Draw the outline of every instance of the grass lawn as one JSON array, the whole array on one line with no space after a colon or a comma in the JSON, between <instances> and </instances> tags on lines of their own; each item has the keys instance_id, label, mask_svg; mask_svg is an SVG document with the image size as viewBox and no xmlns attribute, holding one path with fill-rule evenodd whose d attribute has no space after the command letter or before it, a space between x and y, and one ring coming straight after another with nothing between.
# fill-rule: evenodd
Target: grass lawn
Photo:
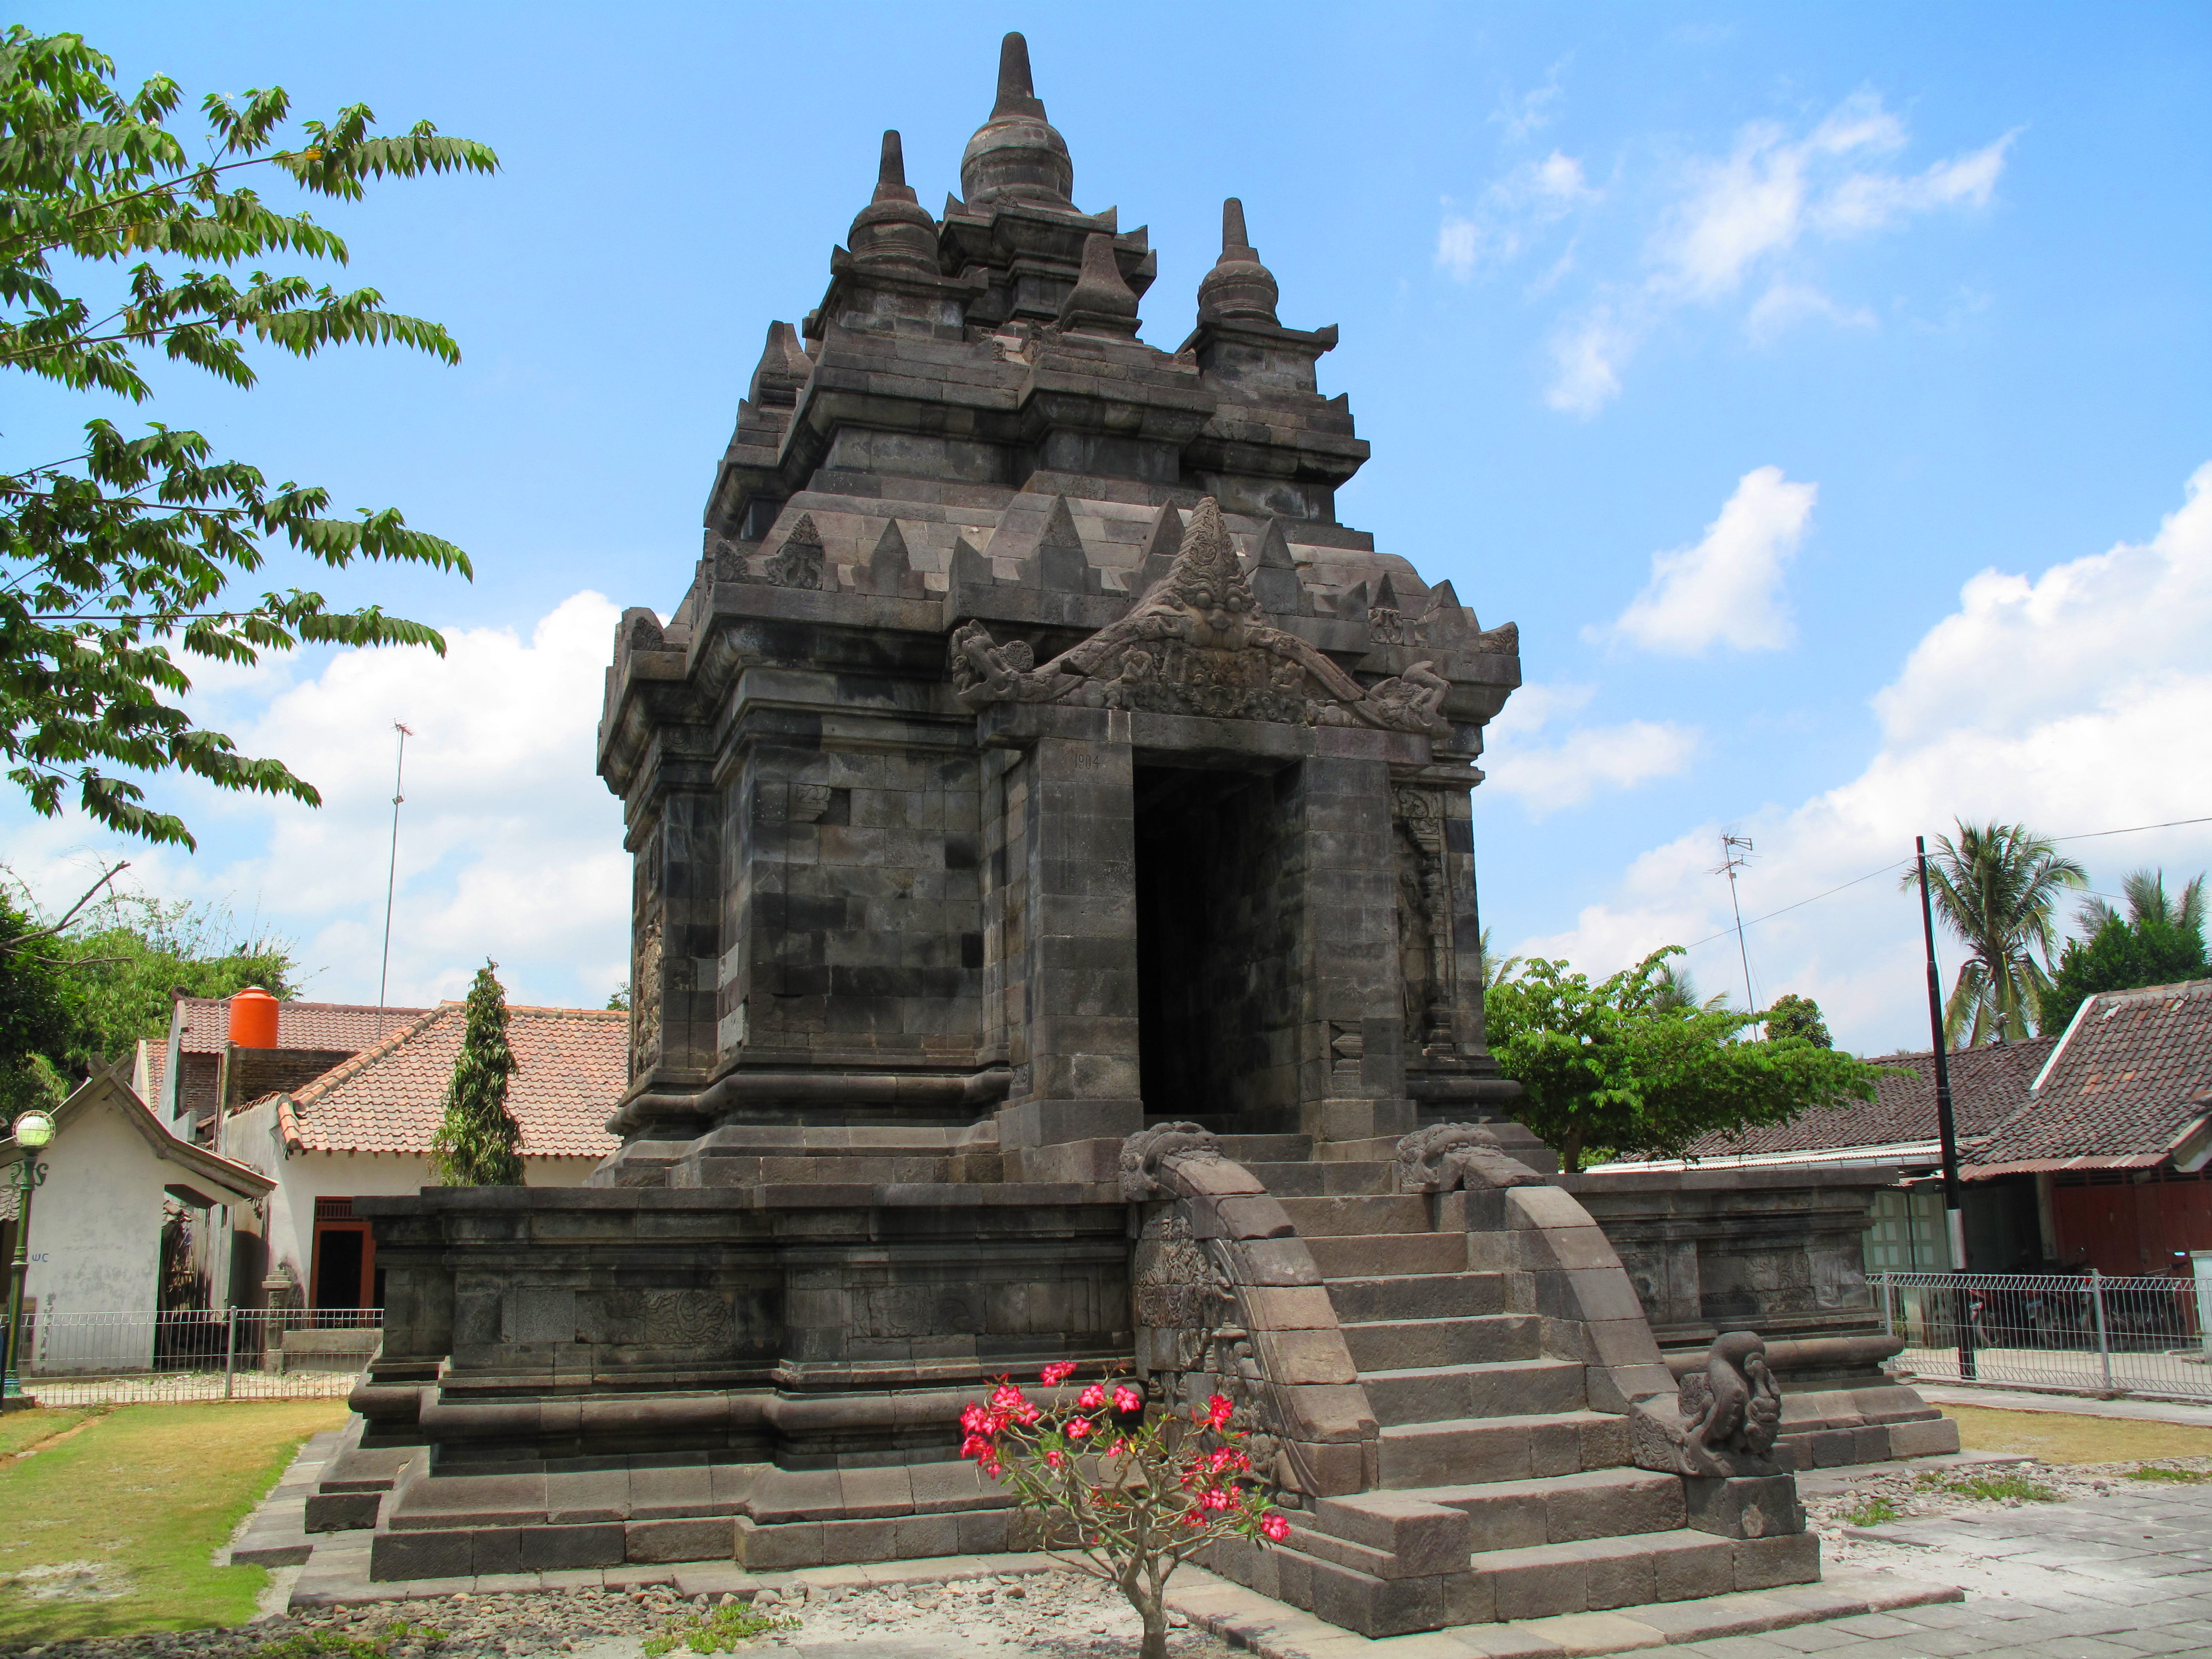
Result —
<instances>
[{"instance_id":1,"label":"grass lawn","mask_svg":"<svg viewBox=\"0 0 2212 1659\"><path fill-rule=\"evenodd\" d=\"M93 1407L28 1408L10 1410L0 1415L0 1459L11 1459L16 1455L76 1425L92 1414Z\"/></svg>"},{"instance_id":2,"label":"grass lawn","mask_svg":"<svg viewBox=\"0 0 2212 1659\"><path fill-rule=\"evenodd\" d=\"M2051 1463L2071 1464L2212 1456L2212 1430L2148 1420L2102 1418L2050 1412L2027 1412L1947 1405L1942 1413L1958 1422L1963 1449L2031 1455Z\"/></svg>"},{"instance_id":3,"label":"grass lawn","mask_svg":"<svg viewBox=\"0 0 2212 1659\"><path fill-rule=\"evenodd\" d=\"M267 1571L253 1565L215 1569L210 1558L310 1434L342 1425L347 1412L342 1400L129 1406L101 1413L83 1430L31 1455L0 1464L0 1644L239 1624L251 1617ZM21 1419L82 1418L87 1413L15 1413L0 1419L0 1434L13 1434ZM71 1425L50 1419L40 1438Z\"/></svg>"}]
</instances>

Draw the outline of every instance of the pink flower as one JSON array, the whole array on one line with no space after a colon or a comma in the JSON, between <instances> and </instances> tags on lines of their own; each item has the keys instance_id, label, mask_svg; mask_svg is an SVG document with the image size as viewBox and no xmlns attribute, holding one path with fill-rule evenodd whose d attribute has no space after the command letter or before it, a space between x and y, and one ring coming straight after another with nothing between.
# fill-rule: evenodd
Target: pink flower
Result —
<instances>
[{"instance_id":1,"label":"pink flower","mask_svg":"<svg viewBox=\"0 0 2212 1659\"><path fill-rule=\"evenodd\" d=\"M1048 1387L1055 1387L1065 1381L1077 1370L1078 1367L1074 1362L1056 1362L1045 1365L1041 1375L1043 1384Z\"/></svg>"},{"instance_id":2,"label":"pink flower","mask_svg":"<svg viewBox=\"0 0 2212 1659\"><path fill-rule=\"evenodd\" d=\"M1070 1418L1065 1425L1065 1431L1071 1438L1079 1439L1085 1437L1091 1432L1093 1425L1089 1419L1079 1417Z\"/></svg>"},{"instance_id":3,"label":"pink flower","mask_svg":"<svg viewBox=\"0 0 2212 1659\"><path fill-rule=\"evenodd\" d=\"M1223 1395L1215 1394L1209 1396L1205 1423L1210 1428L1219 1430L1228 1424L1235 1408L1231 1401Z\"/></svg>"},{"instance_id":4,"label":"pink flower","mask_svg":"<svg viewBox=\"0 0 2212 1659\"><path fill-rule=\"evenodd\" d=\"M990 1407L995 1411L1008 1413L1016 1411L1026 1402L1025 1398L1019 1389L1010 1382L1002 1382L994 1390L989 1397Z\"/></svg>"},{"instance_id":5,"label":"pink flower","mask_svg":"<svg viewBox=\"0 0 2212 1659\"><path fill-rule=\"evenodd\" d=\"M1113 1392L1113 1407L1117 1413L1128 1413L1139 1410L1142 1406L1142 1397L1139 1391L1125 1383L1115 1387Z\"/></svg>"},{"instance_id":6,"label":"pink flower","mask_svg":"<svg viewBox=\"0 0 2212 1659\"><path fill-rule=\"evenodd\" d=\"M1048 1449L1044 1455L1048 1466L1055 1469L1059 1468L1064 1460L1062 1453L1056 1449Z\"/></svg>"},{"instance_id":7,"label":"pink flower","mask_svg":"<svg viewBox=\"0 0 2212 1659\"><path fill-rule=\"evenodd\" d=\"M964 1458L981 1457L990 1452L993 1443L989 1437L980 1435L971 1435L963 1438L960 1455Z\"/></svg>"},{"instance_id":8,"label":"pink flower","mask_svg":"<svg viewBox=\"0 0 2212 1659\"><path fill-rule=\"evenodd\" d=\"M1087 1411L1097 1410L1103 1406L1106 1399L1105 1389L1102 1384L1094 1383L1083 1389L1077 1402L1079 1408Z\"/></svg>"},{"instance_id":9,"label":"pink flower","mask_svg":"<svg viewBox=\"0 0 2212 1659\"><path fill-rule=\"evenodd\" d=\"M1223 1510L1231 1507L1232 1501L1231 1492L1218 1486L1206 1489L1200 1494L1200 1504L1202 1508L1210 1510Z\"/></svg>"},{"instance_id":10,"label":"pink flower","mask_svg":"<svg viewBox=\"0 0 2212 1659\"><path fill-rule=\"evenodd\" d=\"M988 1413L981 1406L972 1402L963 1409L959 1419L962 1428L971 1435L986 1431L988 1420Z\"/></svg>"},{"instance_id":11,"label":"pink flower","mask_svg":"<svg viewBox=\"0 0 2212 1659\"><path fill-rule=\"evenodd\" d=\"M1259 1524L1261 1534L1271 1541L1281 1543L1288 1535L1291 1527L1286 1518L1279 1513L1271 1511L1261 1517Z\"/></svg>"},{"instance_id":12,"label":"pink flower","mask_svg":"<svg viewBox=\"0 0 2212 1659\"><path fill-rule=\"evenodd\" d=\"M979 1467L985 1475L995 1478L1000 1475L1002 1466L996 1458L986 1458L980 1462Z\"/></svg>"}]
</instances>

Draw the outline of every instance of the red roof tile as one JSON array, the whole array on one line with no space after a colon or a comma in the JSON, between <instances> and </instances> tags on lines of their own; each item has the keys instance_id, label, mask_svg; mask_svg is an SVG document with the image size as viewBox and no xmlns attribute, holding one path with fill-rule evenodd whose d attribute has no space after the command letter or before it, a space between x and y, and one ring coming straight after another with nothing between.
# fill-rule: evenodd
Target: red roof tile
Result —
<instances>
[{"instance_id":1,"label":"red roof tile","mask_svg":"<svg viewBox=\"0 0 2212 1659\"><path fill-rule=\"evenodd\" d=\"M428 1011L421 1008L354 1005L288 1000L278 1003L278 1047L359 1052ZM188 997L178 1000L185 1017L179 1047L185 1052L220 1053L228 1039L228 999Z\"/></svg>"},{"instance_id":2,"label":"red roof tile","mask_svg":"<svg viewBox=\"0 0 2212 1659\"><path fill-rule=\"evenodd\" d=\"M444 1097L460 1050L466 1005L449 1001L396 1029L391 1036L277 1101L286 1144L295 1150L426 1153L442 1116ZM604 1127L628 1083L629 1017L621 1012L511 1006L508 1039L518 1064L509 1080L507 1106L521 1129L526 1156L603 1158L620 1144Z\"/></svg>"},{"instance_id":3,"label":"red roof tile","mask_svg":"<svg viewBox=\"0 0 2212 1659\"><path fill-rule=\"evenodd\" d=\"M1933 1050L1877 1056L1869 1062L1900 1074L1879 1078L1875 1099L1811 1110L1787 1124L1752 1128L1735 1136L1707 1135L1692 1146L1692 1158L1741 1157L1905 1145L1937 1139ZM1963 1144L1979 1142L2020 1109L2033 1080L2056 1044L2051 1037L1986 1045L1951 1052L1948 1060L1957 1132Z\"/></svg>"},{"instance_id":4,"label":"red roof tile","mask_svg":"<svg viewBox=\"0 0 2212 1659\"><path fill-rule=\"evenodd\" d=\"M1972 1159L1977 1174L1988 1175L2033 1167L2150 1167L2162 1161L2205 1115L2209 1106L2201 1097L2212 1083L2212 979L2099 994L2083 1004L2031 1097L2002 1125Z\"/></svg>"}]
</instances>

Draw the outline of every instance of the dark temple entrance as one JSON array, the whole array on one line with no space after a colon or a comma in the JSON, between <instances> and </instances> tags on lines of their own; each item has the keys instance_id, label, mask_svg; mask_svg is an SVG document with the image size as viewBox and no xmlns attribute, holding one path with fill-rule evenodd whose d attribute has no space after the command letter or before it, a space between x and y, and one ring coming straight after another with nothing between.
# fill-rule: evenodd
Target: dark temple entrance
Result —
<instances>
[{"instance_id":1,"label":"dark temple entrance","mask_svg":"<svg viewBox=\"0 0 2212 1659\"><path fill-rule=\"evenodd\" d=\"M1201 1120L1220 1128L1255 1133L1295 1129L1298 1100L1297 1038L1304 994L1303 854L1291 824L1298 767L1268 774L1140 765L1134 773L1140 1070L1146 1116Z\"/></svg>"}]
</instances>

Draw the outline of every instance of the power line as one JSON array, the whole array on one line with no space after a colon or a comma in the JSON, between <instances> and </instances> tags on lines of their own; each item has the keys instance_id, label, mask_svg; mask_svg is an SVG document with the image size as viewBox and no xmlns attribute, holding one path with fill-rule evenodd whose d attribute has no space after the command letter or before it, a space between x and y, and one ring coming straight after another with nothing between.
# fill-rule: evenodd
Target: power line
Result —
<instances>
[{"instance_id":1,"label":"power line","mask_svg":"<svg viewBox=\"0 0 2212 1659\"><path fill-rule=\"evenodd\" d=\"M1683 948L1692 950L1792 910L1816 902L1913 863L1910 859L1894 861L1832 888L1757 917L1745 920L1698 940ZM2055 842L2100 837L2212 823L2212 815L2181 820L2051 837Z\"/></svg>"},{"instance_id":2,"label":"power line","mask_svg":"<svg viewBox=\"0 0 2212 1659\"><path fill-rule=\"evenodd\" d=\"M411 729L396 720L392 723L398 736L398 755L395 766L395 793L392 799L393 813L387 884L387 904L385 922L377 1021L377 1037L380 1042L384 1035L390 943L394 896L396 892L396 860L400 807L404 802L404 756L405 738L413 735Z\"/></svg>"}]
</instances>

